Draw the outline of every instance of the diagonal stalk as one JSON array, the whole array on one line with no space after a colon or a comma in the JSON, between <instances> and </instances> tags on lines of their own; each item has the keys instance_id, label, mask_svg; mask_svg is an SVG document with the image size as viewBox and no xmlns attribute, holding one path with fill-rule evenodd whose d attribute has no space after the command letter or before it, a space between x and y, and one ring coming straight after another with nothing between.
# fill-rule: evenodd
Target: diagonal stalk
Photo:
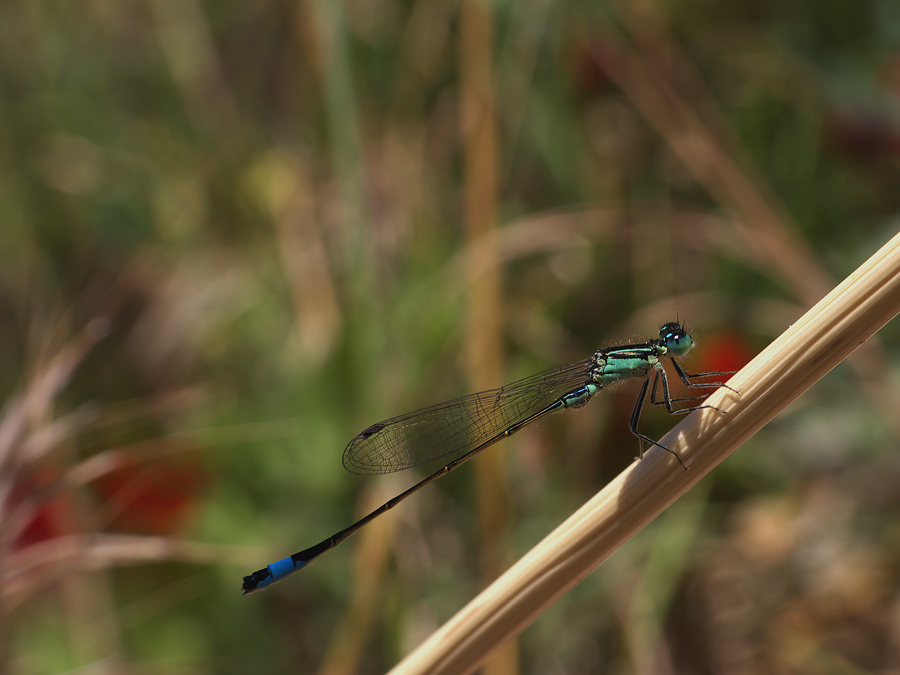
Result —
<instances>
[{"instance_id":1,"label":"diagonal stalk","mask_svg":"<svg viewBox=\"0 0 900 675\"><path fill-rule=\"evenodd\" d=\"M642 461L636 461L393 669L393 675L468 673L479 667L495 649L517 634L762 427L900 312L900 237L899 233L728 382L740 395L722 387L708 398L708 404L728 411L726 416L704 409L691 414L660 441L677 452L691 470L685 472L669 454L654 447Z\"/></svg>"}]
</instances>

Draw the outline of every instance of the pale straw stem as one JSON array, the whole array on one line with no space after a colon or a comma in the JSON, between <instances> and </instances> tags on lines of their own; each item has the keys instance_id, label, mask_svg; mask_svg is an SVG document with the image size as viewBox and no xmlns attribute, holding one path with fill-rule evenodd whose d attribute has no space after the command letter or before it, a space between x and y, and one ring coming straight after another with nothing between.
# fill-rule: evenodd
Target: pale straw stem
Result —
<instances>
[{"instance_id":1,"label":"pale straw stem","mask_svg":"<svg viewBox=\"0 0 900 675\"><path fill-rule=\"evenodd\" d=\"M705 410L693 412L660 441L677 452L689 469L685 471L670 454L658 448L649 450L642 461L636 461L393 669L393 675L471 673L500 645L517 634L763 426L900 312L900 235L896 236L729 381L738 394L721 387L706 402L728 413Z\"/></svg>"}]
</instances>

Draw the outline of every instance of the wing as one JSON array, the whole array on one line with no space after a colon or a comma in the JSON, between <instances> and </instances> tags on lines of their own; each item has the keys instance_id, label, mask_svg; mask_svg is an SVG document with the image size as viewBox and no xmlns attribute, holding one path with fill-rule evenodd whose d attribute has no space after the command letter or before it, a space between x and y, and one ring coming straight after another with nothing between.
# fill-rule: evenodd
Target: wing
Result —
<instances>
[{"instance_id":1,"label":"wing","mask_svg":"<svg viewBox=\"0 0 900 675\"><path fill-rule=\"evenodd\" d=\"M522 421L571 389L589 380L592 360L588 358L576 363L544 371L500 388L468 395L385 420L369 427L356 436L345 449L342 462L348 471L360 474L385 474L420 465L441 457L467 452L514 424Z\"/></svg>"}]
</instances>

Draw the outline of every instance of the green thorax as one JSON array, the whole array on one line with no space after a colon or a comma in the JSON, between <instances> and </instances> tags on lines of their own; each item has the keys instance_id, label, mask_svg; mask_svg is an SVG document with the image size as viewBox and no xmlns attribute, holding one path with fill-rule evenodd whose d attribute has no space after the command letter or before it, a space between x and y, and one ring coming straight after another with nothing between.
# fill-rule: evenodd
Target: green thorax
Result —
<instances>
[{"instance_id":1,"label":"green thorax","mask_svg":"<svg viewBox=\"0 0 900 675\"><path fill-rule=\"evenodd\" d=\"M664 324L660 331L660 338L637 344L611 347L597 351L593 358L594 363L591 372L592 380L601 386L637 377L645 377L652 368L661 368L660 359L665 356L672 358L684 356L693 348L694 342L683 326L675 322Z\"/></svg>"}]
</instances>

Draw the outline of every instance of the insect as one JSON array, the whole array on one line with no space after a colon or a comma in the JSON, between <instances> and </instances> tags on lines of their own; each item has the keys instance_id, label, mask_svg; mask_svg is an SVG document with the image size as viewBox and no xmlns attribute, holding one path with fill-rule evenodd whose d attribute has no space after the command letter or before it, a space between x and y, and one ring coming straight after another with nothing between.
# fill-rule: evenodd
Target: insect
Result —
<instances>
[{"instance_id":1,"label":"insect","mask_svg":"<svg viewBox=\"0 0 900 675\"><path fill-rule=\"evenodd\" d=\"M673 402L693 399L672 399L663 360L669 358L682 384L692 388L728 387L722 382L702 383L691 381L700 377L732 374L720 371L688 375L676 359L685 356L695 345L689 333L678 321L667 323L660 329L659 338L640 343L599 349L590 357L572 364L549 369L500 388L467 395L373 424L354 437L343 452L343 464L348 471L361 474L383 474L402 470L456 454L455 459L351 525L317 544L244 577L242 588L244 595L260 590L304 567L376 518L435 480L453 470L486 448L554 412L584 406L597 393L625 380L644 378L628 427L641 443L639 457L643 456L645 442L662 448L673 454L685 470L683 462L674 451L638 431L638 424L652 376L651 404L664 405L669 414L682 414L705 408L722 411L711 406L701 405L680 409L673 408ZM655 400L660 382L662 386L662 401Z\"/></svg>"}]
</instances>

